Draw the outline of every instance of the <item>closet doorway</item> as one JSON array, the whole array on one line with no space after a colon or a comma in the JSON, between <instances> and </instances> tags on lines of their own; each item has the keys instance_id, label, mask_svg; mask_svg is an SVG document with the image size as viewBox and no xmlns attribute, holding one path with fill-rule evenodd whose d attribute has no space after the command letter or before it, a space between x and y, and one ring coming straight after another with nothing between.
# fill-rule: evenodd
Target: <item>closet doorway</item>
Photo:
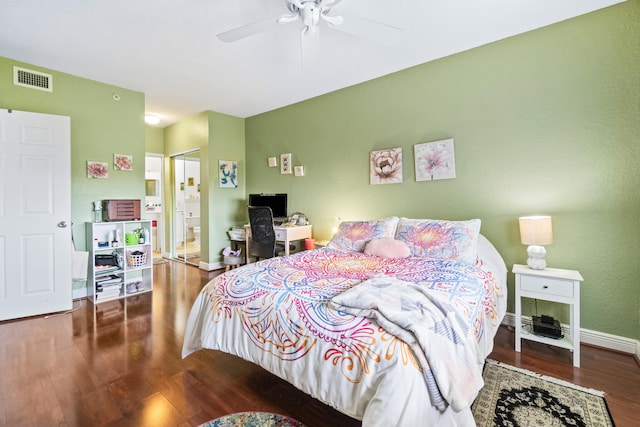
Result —
<instances>
[{"instance_id":1,"label":"closet doorway","mask_svg":"<svg viewBox=\"0 0 640 427\"><path fill-rule=\"evenodd\" d=\"M200 150L194 150L171 157L173 184L173 200L172 249L172 257L177 260L195 266L199 266L200 260L200 187Z\"/></svg>"}]
</instances>

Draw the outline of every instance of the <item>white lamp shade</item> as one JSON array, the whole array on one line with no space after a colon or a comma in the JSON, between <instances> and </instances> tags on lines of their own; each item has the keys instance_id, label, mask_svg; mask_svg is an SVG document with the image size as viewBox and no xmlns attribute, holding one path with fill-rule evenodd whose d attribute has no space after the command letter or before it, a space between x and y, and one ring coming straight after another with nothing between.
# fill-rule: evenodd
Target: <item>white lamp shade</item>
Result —
<instances>
[{"instance_id":1,"label":"white lamp shade","mask_svg":"<svg viewBox=\"0 0 640 427\"><path fill-rule=\"evenodd\" d=\"M519 225L520 229L521 243L525 245L540 245L538 246L548 245L553 243L552 220L550 216L527 216L519 218Z\"/></svg>"}]
</instances>

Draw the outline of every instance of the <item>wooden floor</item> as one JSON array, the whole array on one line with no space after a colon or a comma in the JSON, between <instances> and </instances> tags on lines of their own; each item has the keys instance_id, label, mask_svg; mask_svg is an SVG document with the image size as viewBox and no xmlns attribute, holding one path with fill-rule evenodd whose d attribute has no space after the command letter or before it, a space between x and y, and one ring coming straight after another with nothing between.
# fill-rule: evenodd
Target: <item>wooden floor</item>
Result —
<instances>
[{"instance_id":1,"label":"wooden floor","mask_svg":"<svg viewBox=\"0 0 640 427\"><path fill-rule=\"evenodd\" d=\"M192 303L202 286L217 273L205 273L194 267L172 261L154 266L155 287L153 292L95 306L84 300L75 301L73 312L0 323L0 426L194 426L227 413L254 410L282 413L293 417L312 427L360 426L359 422L339 413L253 365L231 356L213 351L200 351L183 360L180 355L186 320ZM618 427L635 426L640 415L640 368L633 357L582 345L582 368L572 368L569 352L526 341L521 354L513 351L513 332L504 327L499 331L491 358L607 392L606 399Z\"/></svg>"}]
</instances>

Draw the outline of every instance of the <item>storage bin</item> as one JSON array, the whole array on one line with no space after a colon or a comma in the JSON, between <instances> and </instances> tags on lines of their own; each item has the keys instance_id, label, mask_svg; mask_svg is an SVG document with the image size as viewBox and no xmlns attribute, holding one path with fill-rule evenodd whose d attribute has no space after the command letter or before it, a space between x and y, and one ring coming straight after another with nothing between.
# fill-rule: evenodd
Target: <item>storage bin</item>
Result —
<instances>
[{"instance_id":1,"label":"storage bin","mask_svg":"<svg viewBox=\"0 0 640 427\"><path fill-rule=\"evenodd\" d=\"M127 251L127 263L129 267L142 267L146 265L147 255L146 251L142 252L143 251Z\"/></svg>"}]
</instances>

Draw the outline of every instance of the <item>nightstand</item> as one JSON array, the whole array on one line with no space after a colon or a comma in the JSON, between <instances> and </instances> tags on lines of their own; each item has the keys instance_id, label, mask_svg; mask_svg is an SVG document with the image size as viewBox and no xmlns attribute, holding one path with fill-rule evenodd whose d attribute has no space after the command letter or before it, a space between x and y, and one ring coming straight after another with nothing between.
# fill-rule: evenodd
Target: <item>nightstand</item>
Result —
<instances>
[{"instance_id":1,"label":"nightstand","mask_svg":"<svg viewBox=\"0 0 640 427\"><path fill-rule=\"evenodd\" d=\"M521 352L521 338L567 349L573 352L573 366L580 367L580 283L584 280L578 271L561 269L549 268L542 270L535 270L523 265L515 264L512 271L515 275L515 303L516 307L515 320L515 352ZM570 334L558 339L550 338L533 334L532 327L522 327L522 301L523 297L568 304L570 308Z\"/></svg>"}]
</instances>

